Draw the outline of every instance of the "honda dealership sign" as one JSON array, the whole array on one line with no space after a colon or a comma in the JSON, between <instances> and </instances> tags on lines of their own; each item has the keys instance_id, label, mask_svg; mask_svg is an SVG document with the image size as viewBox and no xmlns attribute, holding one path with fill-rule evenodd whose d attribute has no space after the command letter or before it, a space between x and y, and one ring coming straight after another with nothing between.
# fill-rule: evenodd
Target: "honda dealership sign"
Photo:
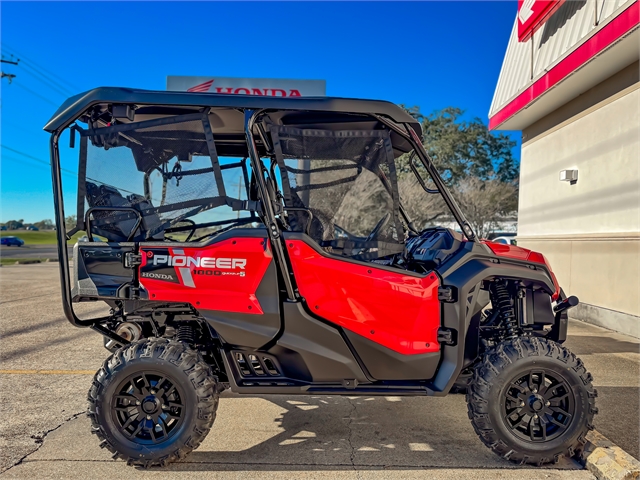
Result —
<instances>
[{"instance_id":1,"label":"honda dealership sign","mask_svg":"<svg viewBox=\"0 0 640 480\"><path fill-rule=\"evenodd\" d=\"M518 41L523 42L529 39L558 9L564 2L564 0L519 0L518 5Z\"/></svg>"},{"instance_id":2,"label":"honda dealership sign","mask_svg":"<svg viewBox=\"0 0 640 480\"><path fill-rule=\"evenodd\" d=\"M237 94L284 97L319 96L324 96L326 92L326 80L299 80L217 77L167 76L167 90L172 91L205 92L224 94Z\"/></svg>"}]
</instances>

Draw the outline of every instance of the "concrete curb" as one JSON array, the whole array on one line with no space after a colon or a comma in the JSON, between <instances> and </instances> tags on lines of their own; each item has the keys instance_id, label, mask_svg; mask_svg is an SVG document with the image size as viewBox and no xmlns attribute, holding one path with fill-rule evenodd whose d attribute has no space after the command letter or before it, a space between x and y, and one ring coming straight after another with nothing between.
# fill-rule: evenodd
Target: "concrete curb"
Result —
<instances>
[{"instance_id":1,"label":"concrete curb","mask_svg":"<svg viewBox=\"0 0 640 480\"><path fill-rule=\"evenodd\" d=\"M590 432L587 436L588 443L585 449L584 458L586 468L599 480L631 480L640 478L640 462L595 430Z\"/></svg>"}]
</instances>

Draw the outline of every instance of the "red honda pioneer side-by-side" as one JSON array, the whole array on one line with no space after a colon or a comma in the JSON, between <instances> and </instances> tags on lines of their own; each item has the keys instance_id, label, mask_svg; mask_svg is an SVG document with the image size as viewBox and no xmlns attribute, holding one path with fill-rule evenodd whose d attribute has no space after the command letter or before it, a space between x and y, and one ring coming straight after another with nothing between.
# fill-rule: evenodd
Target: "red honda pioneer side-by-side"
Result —
<instances>
[{"instance_id":1,"label":"red honda pioneer side-by-side","mask_svg":"<svg viewBox=\"0 0 640 480\"><path fill-rule=\"evenodd\" d=\"M596 392L583 362L562 346L567 334L567 311L578 299L564 295L544 255L514 246L481 241L475 235L421 144L421 125L400 107L387 102L336 98L285 98L98 88L68 99L44 128L51 133L51 157L64 312L73 325L92 328L104 336L106 348L113 352L96 374L89 392L89 413L96 436L115 456L138 466L166 465L197 448L214 423L219 393L227 388L240 394L389 395L445 395L454 390L466 390L469 417L481 441L499 455L516 462L542 464L580 453L593 422ZM61 153L78 157L76 227L65 233L59 139L70 137ZM72 306L79 302L106 302L111 309L105 317L80 321ZM428 209L435 197L446 205L457 230L428 223ZM70 263L65 242L76 231L85 231L88 239L76 243Z\"/></svg>"}]
</instances>

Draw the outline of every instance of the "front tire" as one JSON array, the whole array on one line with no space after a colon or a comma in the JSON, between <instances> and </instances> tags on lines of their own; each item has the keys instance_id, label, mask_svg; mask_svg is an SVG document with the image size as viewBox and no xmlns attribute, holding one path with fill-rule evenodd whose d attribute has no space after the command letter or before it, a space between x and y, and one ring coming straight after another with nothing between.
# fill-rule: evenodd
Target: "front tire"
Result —
<instances>
[{"instance_id":1,"label":"front tire","mask_svg":"<svg viewBox=\"0 0 640 480\"><path fill-rule=\"evenodd\" d=\"M194 449L198 447L209 431L214 421L218 404L218 391L216 379L211 370L199 354L182 342L157 338L138 341L119 349L110 356L96 374L88 396L92 433L96 434L101 442L100 446L114 453L113 458L126 460L128 464L146 467L161 466L183 458Z\"/></svg>"},{"instance_id":2,"label":"front tire","mask_svg":"<svg viewBox=\"0 0 640 480\"><path fill-rule=\"evenodd\" d=\"M592 384L592 376L585 368L583 362L568 350L555 342L535 337L507 339L485 354L482 361L476 366L467 397L469 417L482 442L500 456L514 462L540 465L557 461L564 455L571 457L578 455L584 448L587 432L593 429L593 418L597 411L595 400L597 393Z\"/></svg>"}]
</instances>

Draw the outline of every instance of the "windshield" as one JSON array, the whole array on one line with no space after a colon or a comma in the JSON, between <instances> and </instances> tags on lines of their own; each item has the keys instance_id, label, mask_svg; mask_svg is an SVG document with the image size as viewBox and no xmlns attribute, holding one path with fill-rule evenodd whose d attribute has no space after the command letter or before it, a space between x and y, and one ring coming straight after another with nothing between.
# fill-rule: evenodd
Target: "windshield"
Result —
<instances>
[{"instance_id":1,"label":"windshield","mask_svg":"<svg viewBox=\"0 0 640 480\"><path fill-rule=\"evenodd\" d=\"M285 205L288 209L288 223L293 231L306 231L319 244L343 255L363 258L363 249L367 249L368 258L376 258L401 251L407 230L400 213L396 169L388 130L330 130L304 129L274 125L270 131L280 172ZM385 188L384 177L388 179L389 189ZM302 212L295 209L307 210Z\"/></svg>"}]
</instances>

